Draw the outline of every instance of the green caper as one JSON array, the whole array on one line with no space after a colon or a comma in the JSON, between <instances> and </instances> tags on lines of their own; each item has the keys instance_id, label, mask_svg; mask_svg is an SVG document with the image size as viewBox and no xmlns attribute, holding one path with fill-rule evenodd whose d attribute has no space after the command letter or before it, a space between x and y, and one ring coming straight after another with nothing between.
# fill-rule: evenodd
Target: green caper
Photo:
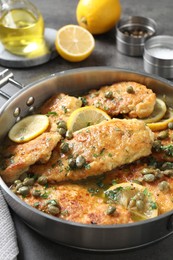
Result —
<instances>
[{"instance_id":1,"label":"green caper","mask_svg":"<svg viewBox=\"0 0 173 260\"><path fill-rule=\"evenodd\" d=\"M114 98L113 97L113 92L111 91L107 91L105 94L105 98L110 99Z\"/></svg>"},{"instance_id":2,"label":"green caper","mask_svg":"<svg viewBox=\"0 0 173 260\"><path fill-rule=\"evenodd\" d=\"M144 204L143 200L137 200L136 202L136 206L138 210L142 210L144 208Z\"/></svg>"},{"instance_id":3,"label":"green caper","mask_svg":"<svg viewBox=\"0 0 173 260\"><path fill-rule=\"evenodd\" d=\"M111 215L116 211L116 207L115 206L109 205L106 212L107 215Z\"/></svg>"},{"instance_id":4,"label":"green caper","mask_svg":"<svg viewBox=\"0 0 173 260\"><path fill-rule=\"evenodd\" d=\"M27 186L23 186L19 188L17 192L19 194L25 196L29 194L29 187Z\"/></svg>"},{"instance_id":5,"label":"green caper","mask_svg":"<svg viewBox=\"0 0 173 260\"><path fill-rule=\"evenodd\" d=\"M22 182L20 181L22 180L17 179L19 180L15 180L14 183L16 185Z\"/></svg>"},{"instance_id":6,"label":"green caper","mask_svg":"<svg viewBox=\"0 0 173 260\"><path fill-rule=\"evenodd\" d=\"M82 106L86 106L87 105L87 101L85 97L78 97L78 99L82 102Z\"/></svg>"},{"instance_id":7,"label":"green caper","mask_svg":"<svg viewBox=\"0 0 173 260\"><path fill-rule=\"evenodd\" d=\"M18 183L16 186L16 190L17 190L23 186L23 184L22 183Z\"/></svg>"},{"instance_id":8,"label":"green caper","mask_svg":"<svg viewBox=\"0 0 173 260\"><path fill-rule=\"evenodd\" d=\"M164 170L163 173L165 176L172 177L173 175L173 169L166 169L168 170Z\"/></svg>"},{"instance_id":9,"label":"green caper","mask_svg":"<svg viewBox=\"0 0 173 260\"><path fill-rule=\"evenodd\" d=\"M154 140L152 147L153 145L153 149L156 149L154 150L158 152L162 149L161 148L162 145L160 140Z\"/></svg>"},{"instance_id":10,"label":"green caper","mask_svg":"<svg viewBox=\"0 0 173 260\"><path fill-rule=\"evenodd\" d=\"M169 129L173 129L173 122L169 122L168 125L168 127Z\"/></svg>"},{"instance_id":11,"label":"green caper","mask_svg":"<svg viewBox=\"0 0 173 260\"><path fill-rule=\"evenodd\" d=\"M66 129L64 128L58 128L58 131L61 136L65 137L66 133Z\"/></svg>"},{"instance_id":12,"label":"green caper","mask_svg":"<svg viewBox=\"0 0 173 260\"><path fill-rule=\"evenodd\" d=\"M144 174L143 180L146 182L152 182L156 179L155 178L154 174L146 174L145 176Z\"/></svg>"},{"instance_id":13,"label":"green caper","mask_svg":"<svg viewBox=\"0 0 173 260\"><path fill-rule=\"evenodd\" d=\"M44 176L40 176L38 179L38 183L42 185L43 185L47 184L48 180L47 182L47 177L43 175Z\"/></svg>"},{"instance_id":14,"label":"green caper","mask_svg":"<svg viewBox=\"0 0 173 260\"><path fill-rule=\"evenodd\" d=\"M60 208L56 206L49 204L48 207L48 212L53 215L56 215L60 213Z\"/></svg>"},{"instance_id":15,"label":"green caper","mask_svg":"<svg viewBox=\"0 0 173 260\"><path fill-rule=\"evenodd\" d=\"M68 161L68 164L71 169L75 169L76 167L76 160L74 158L70 158Z\"/></svg>"},{"instance_id":16,"label":"green caper","mask_svg":"<svg viewBox=\"0 0 173 260\"><path fill-rule=\"evenodd\" d=\"M23 184L25 186L32 186L34 183L34 178L28 178L28 177L24 179Z\"/></svg>"},{"instance_id":17,"label":"green caper","mask_svg":"<svg viewBox=\"0 0 173 260\"><path fill-rule=\"evenodd\" d=\"M78 155L80 156L77 156L76 160L76 164L77 168L81 168L85 165L86 161L84 157L82 155Z\"/></svg>"},{"instance_id":18,"label":"green caper","mask_svg":"<svg viewBox=\"0 0 173 260\"><path fill-rule=\"evenodd\" d=\"M168 138L169 135L168 130L164 130L166 131L162 131L158 134L157 139L161 139L160 140Z\"/></svg>"},{"instance_id":19,"label":"green caper","mask_svg":"<svg viewBox=\"0 0 173 260\"><path fill-rule=\"evenodd\" d=\"M141 172L143 175L149 174L153 172L153 169L149 168L143 168Z\"/></svg>"},{"instance_id":20,"label":"green caper","mask_svg":"<svg viewBox=\"0 0 173 260\"><path fill-rule=\"evenodd\" d=\"M62 143L60 147L62 153L68 153L69 149L69 147L68 143Z\"/></svg>"},{"instance_id":21,"label":"green caper","mask_svg":"<svg viewBox=\"0 0 173 260\"><path fill-rule=\"evenodd\" d=\"M161 191L165 191L165 192L169 191L170 187L169 183L167 181L163 181L159 183L158 186Z\"/></svg>"},{"instance_id":22,"label":"green caper","mask_svg":"<svg viewBox=\"0 0 173 260\"><path fill-rule=\"evenodd\" d=\"M33 190L32 195L35 197L40 197L41 193L41 191L39 190Z\"/></svg>"},{"instance_id":23,"label":"green caper","mask_svg":"<svg viewBox=\"0 0 173 260\"><path fill-rule=\"evenodd\" d=\"M132 94L136 93L135 92L133 88L133 86L128 86L126 90L128 92L126 93Z\"/></svg>"},{"instance_id":24,"label":"green caper","mask_svg":"<svg viewBox=\"0 0 173 260\"><path fill-rule=\"evenodd\" d=\"M60 128L64 128L66 130L67 129L67 125L65 121L63 120L61 120L57 122L57 127Z\"/></svg>"},{"instance_id":25,"label":"green caper","mask_svg":"<svg viewBox=\"0 0 173 260\"><path fill-rule=\"evenodd\" d=\"M66 132L66 138L69 140L73 138L73 134L72 131L68 130Z\"/></svg>"}]
</instances>

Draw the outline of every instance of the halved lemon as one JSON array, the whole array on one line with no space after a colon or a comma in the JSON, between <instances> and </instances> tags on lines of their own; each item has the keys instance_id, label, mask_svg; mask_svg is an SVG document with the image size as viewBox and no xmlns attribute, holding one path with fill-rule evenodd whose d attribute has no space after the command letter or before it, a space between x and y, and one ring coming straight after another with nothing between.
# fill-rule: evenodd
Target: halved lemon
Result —
<instances>
[{"instance_id":1,"label":"halved lemon","mask_svg":"<svg viewBox=\"0 0 173 260\"><path fill-rule=\"evenodd\" d=\"M133 220L136 221L148 219L158 216L158 209L157 204L154 197L151 192L149 192L147 188L143 186L136 183L125 182L125 183L116 184L110 187L105 193L106 198L113 201L115 203L121 204L123 206L129 210L131 214Z\"/></svg>"},{"instance_id":2,"label":"halved lemon","mask_svg":"<svg viewBox=\"0 0 173 260\"><path fill-rule=\"evenodd\" d=\"M172 108L168 108L164 116L161 120L157 122L149 123L146 125L153 131L158 131L163 130L167 128L168 128L168 124L171 122L173 122L173 110Z\"/></svg>"},{"instance_id":3,"label":"halved lemon","mask_svg":"<svg viewBox=\"0 0 173 260\"><path fill-rule=\"evenodd\" d=\"M85 59L91 54L94 49L95 45L95 41L91 33L85 29L77 25L67 25L58 30L56 38L55 43L56 48L59 54L65 59L72 62L77 62L81 61Z\"/></svg>"},{"instance_id":4,"label":"halved lemon","mask_svg":"<svg viewBox=\"0 0 173 260\"><path fill-rule=\"evenodd\" d=\"M154 110L150 116L146 118L141 119L146 123L153 123L158 121L162 119L165 114L167 110L167 108L165 102L161 99L157 98L156 101L155 105Z\"/></svg>"},{"instance_id":5,"label":"halved lemon","mask_svg":"<svg viewBox=\"0 0 173 260\"><path fill-rule=\"evenodd\" d=\"M47 116L46 115L42 115L36 114L38 115L33 115L25 117L14 125L9 132L8 137L9 135L9 139L15 142L20 143L26 142L31 140L43 133L47 128L49 125L49 120Z\"/></svg>"},{"instance_id":6,"label":"halved lemon","mask_svg":"<svg viewBox=\"0 0 173 260\"><path fill-rule=\"evenodd\" d=\"M97 124L105 120L109 120L111 119L109 115L105 112L104 111L93 106L84 106L86 107L82 107L74 111L70 116L67 122L67 128L73 132L89 126Z\"/></svg>"}]
</instances>

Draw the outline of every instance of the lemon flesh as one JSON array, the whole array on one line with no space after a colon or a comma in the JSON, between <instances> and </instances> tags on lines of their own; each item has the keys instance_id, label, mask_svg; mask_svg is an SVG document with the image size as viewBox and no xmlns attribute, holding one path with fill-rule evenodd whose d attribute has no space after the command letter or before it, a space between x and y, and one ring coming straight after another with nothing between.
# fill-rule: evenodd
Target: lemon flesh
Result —
<instances>
[{"instance_id":1,"label":"lemon flesh","mask_svg":"<svg viewBox=\"0 0 173 260\"><path fill-rule=\"evenodd\" d=\"M83 128L88 127L88 126L97 124L105 120L109 120L111 119L109 115L105 112L93 106L85 106L74 111L70 116L67 122L67 128L73 132L74 132Z\"/></svg>"},{"instance_id":2,"label":"lemon flesh","mask_svg":"<svg viewBox=\"0 0 173 260\"><path fill-rule=\"evenodd\" d=\"M67 25L58 30L56 38L55 43L56 48L59 54L65 59L72 62L77 62L81 61L85 59L91 54L94 49L95 45L95 41L91 33L89 32L85 29L77 25Z\"/></svg>"},{"instance_id":3,"label":"lemon flesh","mask_svg":"<svg viewBox=\"0 0 173 260\"><path fill-rule=\"evenodd\" d=\"M136 183L130 183L126 182L124 183L116 184L112 186L105 192L105 196L109 199L113 200L113 202L120 204L126 208L127 209L128 209L131 214L132 219L135 221L143 220L145 219L149 219L158 216L158 210L156 202L154 196L148 191L146 187L143 186Z\"/></svg>"},{"instance_id":4,"label":"lemon flesh","mask_svg":"<svg viewBox=\"0 0 173 260\"><path fill-rule=\"evenodd\" d=\"M165 114L167 110L167 109L166 105L164 101L158 98L157 97L155 105L154 110L150 116L146 118L142 119L145 123L153 123L158 121L162 119Z\"/></svg>"},{"instance_id":5,"label":"lemon flesh","mask_svg":"<svg viewBox=\"0 0 173 260\"><path fill-rule=\"evenodd\" d=\"M173 110L172 108L168 108L164 116L161 120L157 122L149 123L146 125L153 131L160 131L165 129L168 128L168 124L171 122L173 122Z\"/></svg>"},{"instance_id":6,"label":"lemon flesh","mask_svg":"<svg viewBox=\"0 0 173 260\"><path fill-rule=\"evenodd\" d=\"M47 116L45 115L30 115L32 116L28 116L18 122L13 126L9 132L8 136L10 140L11 140L18 143L23 143L31 140L43 133L47 128L49 125L49 120Z\"/></svg>"}]
</instances>

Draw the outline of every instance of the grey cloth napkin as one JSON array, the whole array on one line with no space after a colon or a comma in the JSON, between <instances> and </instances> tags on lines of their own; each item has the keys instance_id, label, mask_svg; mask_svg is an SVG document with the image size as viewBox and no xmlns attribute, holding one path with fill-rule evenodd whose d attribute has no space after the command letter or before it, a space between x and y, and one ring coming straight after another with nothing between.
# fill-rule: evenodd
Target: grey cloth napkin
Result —
<instances>
[{"instance_id":1,"label":"grey cloth napkin","mask_svg":"<svg viewBox=\"0 0 173 260\"><path fill-rule=\"evenodd\" d=\"M17 256L19 252L17 244L17 239L15 230L13 222L10 214L9 209L6 202L5 201L1 191L1 188L0 190L0 260L12 260L17 259Z\"/></svg>"}]
</instances>

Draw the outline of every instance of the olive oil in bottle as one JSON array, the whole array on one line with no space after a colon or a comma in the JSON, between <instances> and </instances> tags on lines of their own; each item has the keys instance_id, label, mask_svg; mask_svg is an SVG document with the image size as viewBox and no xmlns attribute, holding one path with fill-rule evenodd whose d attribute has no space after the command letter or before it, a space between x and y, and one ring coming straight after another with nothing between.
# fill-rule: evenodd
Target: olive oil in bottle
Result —
<instances>
[{"instance_id":1,"label":"olive oil in bottle","mask_svg":"<svg viewBox=\"0 0 173 260\"><path fill-rule=\"evenodd\" d=\"M39 12L34 6L30 6L33 8L28 8L23 5L19 8L9 8L3 12L0 18L0 40L4 46L6 50L14 54L19 55L30 57L36 57L44 54L48 52L48 49L44 40L44 23L42 15Z\"/></svg>"}]
</instances>

